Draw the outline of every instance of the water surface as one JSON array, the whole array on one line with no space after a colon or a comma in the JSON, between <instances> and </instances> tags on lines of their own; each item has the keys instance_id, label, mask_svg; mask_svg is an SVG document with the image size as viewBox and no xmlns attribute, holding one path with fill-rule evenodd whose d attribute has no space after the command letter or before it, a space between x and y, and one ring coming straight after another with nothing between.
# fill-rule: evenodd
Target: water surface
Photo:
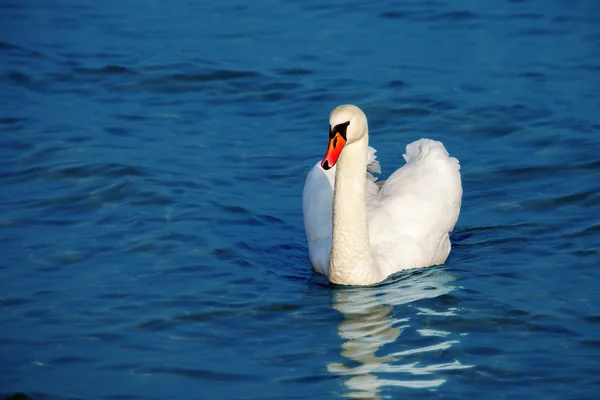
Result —
<instances>
[{"instance_id":1,"label":"water surface","mask_svg":"<svg viewBox=\"0 0 600 400\"><path fill-rule=\"evenodd\" d=\"M0 1L0 246L0 395L23 392L35 399L188 399L487 398L593 399L600 389L600 152L600 3L591 0L343 2L274 0L206 2L203 1ZM310 267L301 214L301 193L306 173L325 151L329 110L342 103L355 103L365 110L385 177L402 164L404 145L425 136L441 141L461 163L464 191L462 212L453 236L453 250L445 265L399 274L370 289L332 287Z\"/></svg>"}]
</instances>

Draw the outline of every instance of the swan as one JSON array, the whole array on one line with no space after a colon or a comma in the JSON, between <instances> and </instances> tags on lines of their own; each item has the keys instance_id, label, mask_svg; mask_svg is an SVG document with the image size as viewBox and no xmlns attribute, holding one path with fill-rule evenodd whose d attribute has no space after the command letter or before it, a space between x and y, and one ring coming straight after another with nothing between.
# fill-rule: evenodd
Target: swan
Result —
<instances>
[{"instance_id":1,"label":"swan","mask_svg":"<svg viewBox=\"0 0 600 400\"><path fill-rule=\"evenodd\" d=\"M407 145L404 157L406 164L391 174L387 180L378 182L372 173L380 173L380 166L375 156L376 150L369 146L367 118L361 109L353 105L340 105L330 113L329 143L325 156L308 173L303 192L303 216L311 263L317 272L326 275L331 283L346 285L369 285L381 282L391 275L401 270L443 264L449 255L451 246L449 235L457 222L461 206L462 190L459 161L450 156L441 142L428 139L421 139Z\"/></svg>"}]
</instances>

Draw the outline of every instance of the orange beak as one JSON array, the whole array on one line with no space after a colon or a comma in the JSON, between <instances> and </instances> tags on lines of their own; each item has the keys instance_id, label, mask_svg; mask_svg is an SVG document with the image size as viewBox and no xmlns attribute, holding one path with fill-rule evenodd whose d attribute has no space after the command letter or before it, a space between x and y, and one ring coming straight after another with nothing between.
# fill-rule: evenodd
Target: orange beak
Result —
<instances>
[{"instance_id":1,"label":"orange beak","mask_svg":"<svg viewBox=\"0 0 600 400\"><path fill-rule=\"evenodd\" d=\"M336 163L346 142L340 133L336 133L329 141L328 148L322 161L321 165L324 170L328 170L333 167Z\"/></svg>"}]
</instances>

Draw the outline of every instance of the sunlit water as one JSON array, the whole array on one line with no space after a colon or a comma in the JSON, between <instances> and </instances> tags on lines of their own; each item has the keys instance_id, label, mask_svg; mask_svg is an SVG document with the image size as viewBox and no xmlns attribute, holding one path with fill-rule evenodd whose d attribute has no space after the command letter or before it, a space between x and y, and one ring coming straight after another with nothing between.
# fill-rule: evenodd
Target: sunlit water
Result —
<instances>
[{"instance_id":1,"label":"sunlit water","mask_svg":"<svg viewBox=\"0 0 600 400\"><path fill-rule=\"evenodd\" d=\"M35 399L207 399L464 398L593 399L600 388L600 2L545 0L327 2L323 1L37 1L0 1L0 395L23 392ZM301 193L306 173L325 151L329 111L340 103L354 103L364 108L385 177L401 164L405 144L422 137L438 138L461 163L465 198L453 238L453 249L446 265L402 273L373 288L333 288L310 267L301 214Z\"/></svg>"}]
</instances>

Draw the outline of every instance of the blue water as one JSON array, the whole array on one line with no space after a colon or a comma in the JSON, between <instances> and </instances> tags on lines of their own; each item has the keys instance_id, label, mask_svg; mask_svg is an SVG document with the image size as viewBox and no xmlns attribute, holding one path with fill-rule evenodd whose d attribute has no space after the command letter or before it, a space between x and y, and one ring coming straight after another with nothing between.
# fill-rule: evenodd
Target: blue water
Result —
<instances>
[{"instance_id":1,"label":"blue water","mask_svg":"<svg viewBox=\"0 0 600 400\"><path fill-rule=\"evenodd\" d=\"M593 399L600 389L600 4L597 0L328 1L322 0L191 1L1 0L0 17L0 396L25 393L34 399L421 399ZM440 140L461 163L465 198L446 265L397 274L383 284L368 288L332 287L310 267L301 211L301 194L306 173L325 152L329 111L344 102L364 108L385 177L400 166L405 144L425 136Z\"/></svg>"}]
</instances>

